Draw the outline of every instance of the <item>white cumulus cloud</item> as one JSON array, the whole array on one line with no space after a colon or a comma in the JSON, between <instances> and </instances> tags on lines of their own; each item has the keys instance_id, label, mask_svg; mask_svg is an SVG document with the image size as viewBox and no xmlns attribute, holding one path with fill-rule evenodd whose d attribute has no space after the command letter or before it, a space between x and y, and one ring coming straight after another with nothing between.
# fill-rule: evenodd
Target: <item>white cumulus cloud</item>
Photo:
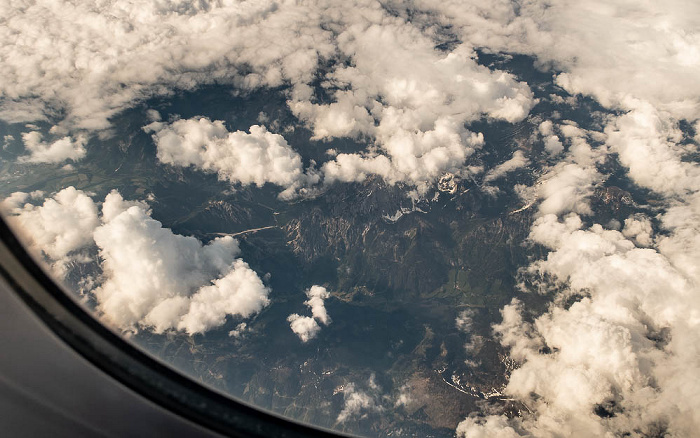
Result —
<instances>
[{"instance_id":1,"label":"white cumulus cloud","mask_svg":"<svg viewBox=\"0 0 700 438\"><path fill-rule=\"evenodd\" d=\"M19 160L32 163L59 163L68 160L77 161L83 158L86 154L85 144L87 140L85 136L80 136L73 140L69 135L49 143L42 141L43 135L36 131L26 133L22 133L22 139L26 149L30 152L30 155L21 157Z\"/></svg>"},{"instance_id":2,"label":"white cumulus cloud","mask_svg":"<svg viewBox=\"0 0 700 438\"><path fill-rule=\"evenodd\" d=\"M325 300L329 298L330 294L324 287L315 285L309 288L306 292L308 300L303 303L312 310L312 317L295 314L291 314L287 319L293 332L298 335L302 342L307 342L317 336L321 329L319 322L326 326L330 324L331 320L325 307Z\"/></svg>"},{"instance_id":3,"label":"white cumulus cloud","mask_svg":"<svg viewBox=\"0 0 700 438\"><path fill-rule=\"evenodd\" d=\"M368 147L337 158L326 167L326 181L360 181L370 174L380 175L390 183L405 182L423 189L444 173L462 169L467 158L483 143L480 136L465 129L465 123L485 117L513 122L524 119L535 102L529 86L508 73L477 64L473 45L467 42L450 49L436 49L437 39L430 31L373 1L359 0L351 3L329 0L312 4L282 1L269 3L249 2L159 3L118 1L103 3L34 0L17 5L0 5L0 13L5 19L0 30L0 76L6 79L0 86L0 116L9 121L49 120L56 125L55 133L109 130L111 117L148 98L215 83L231 85L237 92L282 87L294 114L313 129L316 138L352 137L367 143ZM295 168L283 167L279 181L271 181L269 173L244 176L228 168L221 171L235 180L268 181L287 186ZM329 99L319 99L312 85L318 79ZM175 156L171 158L192 159L193 155ZM288 157L276 157L281 166ZM67 145L62 139L55 147Z\"/></svg>"},{"instance_id":4,"label":"white cumulus cloud","mask_svg":"<svg viewBox=\"0 0 700 438\"><path fill-rule=\"evenodd\" d=\"M530 161L524 154L522 151L519 150L514 152L512 157L506 161L498 165L489 171L488 171L483 180L486 183L496 180L517 169L528 165Z\"/></svg>"},{"instance_id":5,"label":"white cumulus cloud","mask_svg":"<svg viewBox=\"0 0 700 438\"><path fill-rule=\"evenodd\" d=\"M384 407L381 403L380 397L381 393L381 389L376 382L374 373L368 380L365 389L361 389L353 382L347 383L342 389L344 401L343 407L336 420L339 423L343 423L351 419L364 418L369 414L373 412L380 412L384 410Z\"/></svg>"},{"instance_id":6,"label":"white cumulus cloud","mask_svg":"<svg viewBox=\"0 0 700 438\"><path fill-rule=\"evenodd\" d=\"M319 56L331 54L330 33L321 28L323 8L287 2L170 2L122 1L110 2L30 0L26 2L5 2L0 5L0 15L4 19L0 31L0 74L4 79L0 85L0 116L11 121L56 118L63 129L101 130L109 127L109 117L153 95L168 95L174 90L190 90L201 84L217 82L236 83L240 88L251 89L263 86L277 87L285 83L304 84L312 80Z\"/></svg>"},{"instance_id":7,"label":"white cumulus cloud","mask_svg":"<svg viewBox=\"0 0 700 438\"><path fill-rule=\"evenodd\" d=\"M70 186L60 191L52 198L46 199L41 206L26 202L31 198L30 194L19 192L14 193L2 203L2 211L10 226L15 229L31 251L40 256L48 257L55 272L61 277L65 272L65 265L74 259L75 252L92 243L92 234L94 230L100 223L98 217L98 210L92 199L85 193Z\"/></svg>"},{"instance_id":8,"label":"white cumulus cloud","mask_svg":"<svg viewBox=\"0 0 700 438\"><path fill-rule=\"evenodd\" d=\"M116 191L110 192L102 204L102 216L98 215L98 205L84 192L69 186L39 206L24 202L29 198L29 194L17 193L2 202L3 209L11 226L24 238L30 248L47 257L61 277L66 273L66 264L78 257L80 249L96 246L99 252L99 262L102 272L97 285L91 291L97 302L98 311L106 322L122 330L149 328L155 331L178 330L192 334L204 332L224 324L227 316L250 317L268 305L270 290L247 264L239 258L240 252L237 241L230 237L217 238L205 245L193 237L177 235L150 216L150 212L145 202L127 201Z\"/></svg>"},{"instance_id":9,"label":"white cumulus cloud","mask_svg":"<svg viewBox=\"0 0 700 438\"><path fill-rule=\"evenodd\" d=\"M315 337L320 331L320 327L313 317L303 316L296 314L291 314L287 319L293 332L300 338L302 342L307 342Z\"/></svg>"},{"instance_id":10,"label":"white cumulus cloud","mask_svg":"<svg viewBox=\"0 0 700 438\"><path fill-rule=\"evenodd\" d=\"M596 0L581 2L566 0L555 2L540 0L518 3L505 0L486 2L475 0L464 2L457 0L438 2L420 0L414 3L416 8L431 13L430 17L452 27L462 40L475 46L508 53L522 53L534 56L541 67L554 69L557 83L572 94L583 93L594 97L605 106L627 109L626 98L633 97L644 100L679 117L696 117L700 100L700 84L696 79L700 61L700 34L697 30L700 23L700 4L683 0L672 0L664 3Z\"/></svg>"},{"instance_id":11,"label":"white cumulus cloud","mask_svg":"<svg viewBox=\"0 0 700 438\"><path fill-rule=\"evenodd\" d=\"M548 278L563 288L549 310L529 324L522 315L524 309L517 301L502 309L503 322L494 327L500 340L520 366L512 372L505 392L526 405L531 413L509 421L499 417L466 420L457 428L461 436L509 436L552 436L558 434L575 437L657 433L662 430L673 436L691 436L700 424L700 400L695 396L700 363L698 359L700 299L700 184L697 164L683 160L678 148L675 124L644 106L611 120L601 137L606 142L594 150L582 140L580 129L573 126L560 131L574 140L566 158L543 176L537 189L542 201L529 239L550 249L547 257L531 264L527 270L536 278ZM621 233L598 224L586 225L580 215L591 214L589 199L593 184L603 183L595 165L607 151L616 152L632 181L661 195L664 207L657 218L665 233L654 238L651 220L641 214L627 218ZM564 297L579 297L566 307ZM597 415L602 408L610 415Z\"/></svg>"},{"instance_id":12,"label":"white cumulus cloud","mask_svg":"<svg viewBox=\"0 0 700 438\"><path fill-rule=\"evenodd\" d=\"M317 176L304 173L301 157L287 143L281 135L271 133L263 126L254 125L250 127L250 134L242 131L229 132L222 121L211 121L205 118L178 120L170 124L155 122L145 128L153 133L153 138L157 147L157 156L161 162L176 166L193 166L199 169L216 172L220 179L245 185L254 184L261 186L268 182L286 188L280 196L286 198L293 196L298 189L308 184L312 184L318 180Z\"/></svg>"},{"instance_id":13,"label":"white cumulus cloud","mask_svg":"<svg viewBox=\"0 0 700 438\"><path fill-rule=\"evenodd\" d=\"M312 314L314 318L325 325L330 324L331 320L325 307L325 300L330 297L330 293L323 287L315 285L307 290L306 294L308 299L304 304L308 306L312 310Z\"/></svg>"},{"instance_id":14,"label":"white cumulus cloud","mask_svg":"<svg viewBox=\"0 0 700 438\"><path fill-rule=\"evenodd\" d=\"M372 137L377 148L359 153L340 154L336 159L326 163L323 168L326 181L360 181L370 174L380 175L390 183L406 182L422 189L444 173L461 170L466 160L484 142L482 137L467 130L464 124L484 116L515 122L523 119L534 104L534 99L528 86L507 73L491 70L477 64L471 47L460 45L450 52L437 51L433 40L402 18L377 15L356 19L338 35L339 49L355 62L350 66L337 67L329 76L329 87L338 87L332 103L318 104L302 100L290 102L290 108L313 128L316 138L352 137L357 138Z\"/></svg>"},{"instance_id":15,"label":"white cumulus cloud","mask_svg":"<svg viewBox=\"0 0 700 438\"><path fill-rule=\"evenodd\" d=\"M269 303L269 290L245 262L236 258L240 253L237 241L230 237L217 238L205 246L195 238L175 234L150 217L149 213L142 205L132 205L117 214L112 210L113 217L95 230L94 239L99 249L105 281L93 291L99 303L99 309L108 321L121 328L151 327L158 332L172 329L183 330L190 334L200 333L223 324L227 315L246 317L258 312ZM123 202L118 195L105 200L105 207L109 212L110 204Z\"/></svg>"}]
</instances>

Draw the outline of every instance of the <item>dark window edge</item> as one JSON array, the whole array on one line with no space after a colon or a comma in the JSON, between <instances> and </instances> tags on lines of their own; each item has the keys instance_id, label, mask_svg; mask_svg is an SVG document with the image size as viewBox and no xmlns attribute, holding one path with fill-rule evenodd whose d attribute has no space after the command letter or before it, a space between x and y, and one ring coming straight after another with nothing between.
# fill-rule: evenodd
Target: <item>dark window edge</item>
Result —
<instances>
[{"instance_id":1,"label":"dark window edge","mask_svg":"<svg viewBox=\"0 0 700 438\"><path fill-rule=\"evenodd\" d=\"M40 319L64 342L89 362L127 387L156 404L203 427L227 436L238 437L290 438L299 437L326 437L351 436L345 434L304 424L233 399L204 386L156 360L104 326L63 291L32 258L2 218L0 218L0 274L17 294Z\"/></svg>"}]
</instances>

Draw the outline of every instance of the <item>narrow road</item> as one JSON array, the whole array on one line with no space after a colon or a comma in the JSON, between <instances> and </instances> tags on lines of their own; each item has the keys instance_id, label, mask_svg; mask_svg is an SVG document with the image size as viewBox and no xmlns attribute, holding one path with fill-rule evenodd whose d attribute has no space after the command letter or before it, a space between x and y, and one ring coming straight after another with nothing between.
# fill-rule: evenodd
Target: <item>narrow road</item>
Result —
<instances>
[{"instance_id":1,"label":"narrow road","mask_svg":"<svg viewBox=\"0 0 700 438\"><path fill-rule=\"evenodd\" d=\"M278 228L278 226L274 225L273 226L269 226L258 228L250 229L242 231L235 233L207 233L211 235L222 236L228 236L235 237L243 235L249 234L268 229Z\"/></svg>"}]
</instances>

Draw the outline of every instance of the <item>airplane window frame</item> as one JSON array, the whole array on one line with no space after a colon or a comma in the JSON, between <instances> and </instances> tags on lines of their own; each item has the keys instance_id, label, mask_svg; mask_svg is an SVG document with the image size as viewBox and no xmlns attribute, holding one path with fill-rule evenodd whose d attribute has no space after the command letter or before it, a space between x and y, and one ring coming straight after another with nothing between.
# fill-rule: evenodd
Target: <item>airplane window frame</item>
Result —
<instances>
[{"instance_id":1,"label":"airplane window frame","mask_svg":"<svg viewBox=\"0 0 700 438\"><path fill-rule=\"evenodd\" d=\"M213 431L231 437L291 438L302 437L350 437L351 435L302 423L262 409L238 400L200 384L156 359L138 348L104 325L71 297L39 266L1 216L0 218L0 275L6 280L10 287L45 324L54 333L70 347L102 371L142 396L175 414Z\"/></svg>"}]
</instances>

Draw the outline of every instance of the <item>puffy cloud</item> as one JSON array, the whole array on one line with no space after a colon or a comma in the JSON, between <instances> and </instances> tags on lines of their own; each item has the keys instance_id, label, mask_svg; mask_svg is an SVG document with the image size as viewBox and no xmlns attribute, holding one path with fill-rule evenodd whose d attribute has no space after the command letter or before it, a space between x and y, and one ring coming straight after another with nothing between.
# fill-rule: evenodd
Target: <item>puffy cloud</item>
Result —
<instances>
[{"instance_id":1,"label":"puffy cloud","mask_svg":"<svg viewBox=\"0 0 700 438\"><path fill-rule=\"evenodd\" d=\"M293 332L298 335L302 342L306 342L316 337L321 328L317 322L328 325L332 322L326 310L324 300L330 297L330 293L323 287L314 285L305 292L309 299L303 303L310 308L312 312L312 317L305 316L301 316L297 314L291 314L287 319Z\"/></svg>"},{"instance_id":2,"label":"puffy cloud","mask_svg":"<svg viewBox=\"0 0 700 438\"><path fill-rule=\"evenodd\" d=\"M700 372L700 363L697 356L700 273L696 263L700 256L697 221L700 217L697 199L690 204L673 207L660 218L672 233L654 248L639 248L622 233L595 224L586 228L577 214L569 214L561 219L552 214L541 216L533 226L530 239L551 249L546 259L533 263L528 269L533 274L549 276L566 287L562 296L578 295L582 297L567 308L561 298L532 323L526 322L521 304L516 301L502 309L503 322L493 326L502 344L509 348L511 358L522 364L512 372L505 392L525 404L532 413L509 422L491 416L484 420L469 419L459 425L458 432L465 436L551 436L559 434L576 437L616 435L628 433L652 434L662 430L673 436L690 436L700 423L697 413L700 401L694 394L698 389L693 376ZM632 217L628 222L629 238L647 234L647 221Z\"/></svg>"},{"instance_id":3,"label":"puffy cloud","mask_svg":"<svg viewBox=\"0 0 700 438\"><path fill-rule=\"evenodd\" d=\"M258 312L269 303L269 290L244 261L235 258L240 254L237 241L230 237L218 238L203 246L197 239L174 234L171 230L162 227L161 223L151 218L148 211L141 205L126 205L119 195L106 198L103 209L110 212L105 223L95 230L94 239L100 251L104 280L102 284L93 291L99 304L99 309L107 321L123 329L134 329L140 326L152 327L157 332L173 329L183 330L190 334L200 333L223 324L227 315L246 317ZM126 209L116 214L120 207Z\"/></svg>"},{"instance_id":4,"label":"puffy cloud","mask_svg":"<svg viewBox=\"0 0 700 438\"><path fill-rule=\"evenodd\" d=\"M109 128L109 117L154 95L169 95L175 90L190 90L207 83L232 84L236 90L250 91L263 87L283 87L293 112L313 128L316 138L350 137L370 140L368 149L328 164L328 181L357 181L369 174L383 175L390 183L405 182L418 186L429 184L444 173L458 170L480 142L478 135L468 132L463 124L484 117L513 121L523 120L535 102L530 88L510 74L479 65L469 43L447 50L436 49L438 37L373 1L357 0L353 5L332 0L311 4L282 1L267 4L252 2L157 3L121 1L100 3L35 0L0 10L6 23L0 31L0 75L7 79L0 86L0 115L6 118L49 119L57 123L56 133ZM329 99L319 99L318 90L310 86L317 78Z\"/></svg>"},{"instance_id":5,"label":"puffy cloud","mask_svg":"<svg viewBox=\"0 0 700 438\"><path fill-rule=\"evenodd\" d=\"M455 324L458 329L466 333L470 333L472 330L473 322L473 318L476 313L474 309L466 309L459 313L455 320Z\"/></svg>"},{"instance_id":6,"label":"puffy cloud","mask_svg":"<svg viewBox=\"0 0 700 438\"><path fill-rule=\"evenodd\" d=\"M561 162L548 172L541 180L538 190L538 194L543 199L539 207L540 214L558 214L563 212L572 211L582 214L592 214L588 199L593 192L595 184L601 180L602 176L592 167L583 167L573 163Z\"/></svg>"},{"instance_id":7,"label":"puffy cloud","mask_svg":"<svg viewBox=\"0 0 700 438\"><path fill-rule=\"evenodd\" d=\"M30 198L29 194L18 192L14 193L2 202L3 212L9 224L18 234L29 248L37 254L47 256L51 261L52 267L58 275L62 276L65 272L65 265L74 259L75 252L91 244L93 231L99 225L98 212L93 200L85 193L73 187L69 187L60 191L52 198L46 199L42 205L35 205L25 202Z\"/></svg>"},{"instance_id":8,"label":"puffy cloud","mask_svg":"<svg viewBox=\"0 0 700 438\"><path fill-rule=\"evenodd\" d=\"M526 405L531 414L509 421L494 416L483 420L467 419L457 429L465 436L544 436L563 435L577 437L667 433L672 436L691 436L700 424L700 407L695 376L700 370L698 357L700 301L700 196L699 165L683 160L674 123L645 104L610 121L601 140L606 142L594 151L582 140L581 128L560 126L561 133L572 141L567 157L544 174L535 190L543 199L529 239L550 249L545 259L533 262L526 270L536 278L544 278L546 288L554 282L561 291L548 310L530 323L523 315L525 309L516 301L502 309L503 321L493 327L502 344L509 349L511 357L522 365L512 372L505 392ZM652 222L641 214L627 218L621 232L596 224L585 226L579 214L591 214L588 198L592 185L603 181L595 166L608 151L615 152L633 182L657 193L663 201L657 220L665 232L652 239ZM565 305L570 297L577 297L573 304Z\"/></svg>"},{"instance_id":9,"label":"puffy cloud","mask_svg":"<svg viewBox=\"0 0 700 438\"><path fill-rule=\"evenodd\" d=\"M544 138L545 151L549 154L553 156L559 155L565 149L559 138L554 132L554 126L553 122L549 120L544 120L538 127L538 132Z\"/></svg>"},{"instance_id":10,"label":"puffy cloud","mask_svg":"<svg viewBox=\"0 0 700 438\"><path fill-rule=\"evenodd\" d=\"M675 203L661 218L661 225L667 234L657 238L657 244L659 251L671 260L674 266L690 278L694 279L695 284L700 284L700 265L696 262L700 257L700 189L682 203Z\"/></svg>"},{"instance_id":11,"label":"puffy cloud","mask_svg":"<svg viewBox=\"0 0 700 438\"><path fill-rule=\"evenodd\" d=\"M531 206L538 198L540 201L538 214L542 215L574 212L585 215L592 214L589 198L593 193L595 188L606 178L597 170L597 165L605 162L609 149L603 144L599 144L595 147L591 146L590 140L598 141L605 139L603 134L584 130L572 125L558 125L558 127L570 145L567 155L553 166L545 168L544 174L534 187L525 187L521 185L516 185L516 191ZM545 125L544 132L549 132L554 128Z\"/></svg>"},{"instance_id":12,"label":"puffy cloud","mask_svg":"<svg viewBox=\"0 0 700 438\"><path fill-rule=\"evenodd\" d=\"M520 183L514 186L515 191L526 204L519 211L527 209L539 202L538 215L553 214L557 215L573 212L583 215L589 215L593 214L590 203L590 197L598 186L602 184L606 177L598 171L598 166L608 160L609 148L604 142L606 137L603 133L581 129L572 124L564 124L556 126L569 146L568 153L554 165L543 167L542 175L534 186L526 186ZM554 131L554 125L550 122L543 122L539 128L539 132L550 133ZM514 157L514 164L518 164L521 160ZM502 165L509 167L511 163L506 162ZM497 168L490 172L497 172Z\"/></svg>"},{"instance_id":13,"label":"puffy cloud","mask_svg":"<svg viewBox=\"0 0 700 438\"><path fill-rule=\"evenodd\" d=\"M59 139L51 143L42 142L42 134L36 131L31 132L22 134L22 139L26 148L30 151L30 156L22 157L19 160L32 163L59 163L69 159L75 161L82 159L85 155L86 151L84 146L87 140L85 136L80 136L75 140L68 136Z\"/></svg>"},{"instance_id":14,"label":"puffy cloud","mask_svg":"<svg viewBox=\"0 0 700 438\"><path fill-rule=\"evenodd\" d=\"M626 108L625 99L631 96L647 101L658 108L673 112L678 117L686 117L697 113L700 95L700 84L695 80L700 62L700 36L697 31L700 20L700 4L683 0L675 0L661 4L650 1L637 2L596 0L584 3L568 0L553 2L539 0L516 4L507 0L488 2L475 0L464 3L458 0L439 2L419 0L413 3L417 9L431 12L430 18L438 17L444 25L450 25L464 42L496 51L534 55L541 67L555 67L557 83L573 94L582 93L592 95L605 106Z\"/></svg>"},{"instance_id":15,"label":"puffy cloud","mask_svg":"<svg viewBox=\"0 0 700 438\"><path fill-rule=\"evenodd\" d=\"M545 149L550 155L555 156L564 151L564 147L559 138L555 135L550 135L545 138Z\"/></svg>"},{"instance_id":16,"label":"puffy cloud","mask_svg":"<svg viewBox=\"0 0 700 438\"><path fill-rule=\"evenodd\" d=\"M405 182L416 186L421 193L428 189L438 178L446 173L463 174L465 161L475 150L483 145L483 135L468 132L453 119L437 120L434 129L423 132L396 132L385 146L388 155L372 152L364 154L338 154L335 159L324 163L321 168L325 183L362 181L370 175L378 175L391 184Z\"/></svg>"},{"instance_id":17,"label":"puffy cloud","mask_svg":"<svg viewBox=\"0 0 700 438\"><path fill-rule=\"evenodd\" d=\"M296 314L291 314L287 319L293 332L298 335L302 342L306 342L316 337L320 330L320 327L313 317L303 316Z\"/></svg>"},{"instance_id":18,"label":"puffy cloud","mask_svg":"<svg viewBox=\"0 0 700 438\"><path fill-rule=\"evenodd\" d=\"M15 141L15 137L13 135L7 134L5 135L3 135L3 143L2 148L4 149L8 147L11 143Z\"/></svg>"},{"instance_id":19,"label":"puffy cloud","mask_svg":"<svg viewBox=\"0 0 700 438\"><path fill-rule=\"evenodd\" d=\"M201 333L224 324L227 315L235 315L247 318L261 311L269 302L268 295L270 291L263 283L256 273L242 259L236 259L230 270L224 277L214 280L212 285L201 287L195 294L190 297L189 308L186 314L182 316L177 328L190 333Z\"/></svg>"},{"instance_id":20,"label":"puffy cloud","mask_svg":"<svg viewBox=\"0 0 700 438\"><path fill-rule=\"evenodd\" d=\"M529 160L522 151L519 150L514 152L513 156L508 160L498 165L487 173L484 178L484 183L490 182L502 177L508 173L525 166L529 165Z\"/></svg>"},{"instance_id":21,"label":"puffy cloud","mask_svg":"<svg viewBox=\"0 0 700 438\"><path fill-rule=\"evenodd\" d=\"M378 400L380 393L380 389L375 380L375 376L373 373L368 380L366 390L358 389L356 383L349 383L344 386L342 390L343 391L344 405L336 420L339 424L345 422L354 417L364 418L368 414L372 412L380 412L384 409Z\"/></svg>"},{"instance_id":22,"label":"puffy cloud","mask_svg":"<svg viewBox=\"0 0 700 438\"><path fill-rule=\"evenodd\" d=\"M554 125L552 121L550 120L545 120L539 124L538 129L539 133L544 136L548 136L553 134L554 132Z\"/></svg>"},{"instance_id":23,"label":"puffy cloud","mask_svg":"<svg viewBox=\"0 0 700 438\"><path fill-rule=\"evenodd\" d=\"M434 40L404 19L380 14L361 16L351 13L347 17L348 22L338 35L338 49L355 62L350 65L340 66L329 75L330 87L341 89L335 95L337 101L326 106L293 101L291 108L313 124L317 137L344 136L375 132L382 141L392 137L396 127L425 130L435 125L436 121L448 117L458 118L463 123L484 115L513 122L521 120L526 116L534 102L531 92L526 84L517 82L512 75L478 65L471 47L461 45L450 51L435 50ZM373 117L379 121L376 131Z\"/></svg>"},{"instance_id":24,"label":"puffy cloud","mask_svg":"<svg viewBox=\"0 0 700 438\"><path fill-rule=\"evenodd\" d=\"M397 408L401 406L406 406L410 405L413 401L411 394L411 387L407 384L400 387L399 391L394 404L394 407Z\"/></svg>"},{"instance_id":25,"label":"puffy cloud","mask_svg":"<svg viewBox=\"0 0 700 438\"><path fill-rule=\"evenodd\" d=\"M567 308L555 306L531 325L523 322L516 306L504 308L504 322L496 328L503 343L511 348L511 355L524 363L512 373L507 389L508 393L525 402L535 415L522 420L526 429L541 437L557 432L570 436L601 436L608 432L623 433L633 430L652 431L660 425L668 425L668 431L683 436L689 434L698 420L693 413L699 407L695 398L687 399L673 396L682 384L690 385L689 376L700 369L695 347L687 347L688 338L697 338L696 314L700 309L698 300L688 298L697 294L697 284L677 269L662 253L649 249L638 248L620 233L595 225L586 230L575 215L561 223L552 214L539 219L533 227L532 239L553 249L546 259L531 266L531 270L551 275L569 286L570 292L589 295ZM594 413L601 406L614 410L614 417L605 419ZM543 355L541 346L547 346L551 353ZM680 374L672 376L672 368ZM683 371L677 368L683 362Z\"/></svg>"},{"instance_id":26,"label":"puffy cloud","mask_svg":"<svg viewBox=\"0 0 700 438\"><path fill-rule=\"evenodd\" d=\"M169 2L121 1L104 3L33 0L26 2L6 2L0 5L0 14L5 18L0 33L0 75L5 79L0 86L0 115L6 118L42 119L62 114L61 126L65 128L103 129L109 126L108 119L116 113L152 95L168 95L174 89L189 90L203 83L234 82L242 88L251 89L262 86L279 86L286 82L301 84L311 81L319 56L331 56L330 32L321 29L323 8L287 2L210 2L194 3L183 1Z\"/></svg>"},{"instance_id":27,"label":"puffy cloud","mask_svg":"<svg viewBox=\"0 0 700 438\"><path fill-rule=\"evenodd\" d=\"M376 409L374 401L371 396L364 392L356 390L354 384L349 384L345 387L344 394L344 406L337 418L337 421L341 423L347 421L351 416L356 416L365 411Z\"/></svg>"},{"instance_id":28,"label":"puffy cloud","mask_svg":"<svg viewBox=\"0 0 700 438\"><path fill-rule=\"evenodd\" d=\"M229 332L229 336L236 338L239 338L243 336L248 328L248 327L247 323L243 322L237 325L235 329Z\"/></svg>"},{"instance_id":29,"label":"puffy cloud","mask_svg":"<svg viewBox=\"0 0 700 438\"><path fill-rule=\"evenodd\" d=\"M30 195L24 192L13 192L7 198L3 199L0 203L0 212L7 215L14 213L29 199Z\"/></svg>"},{"instance_id":30,"label":"puffy cloud","mask_svg":"<svg viewBox=\"0 0 700 438\"><path fill-rule=\"evenodd\" d=\"M653 242L652 236L653 232L651 221L646 217L642 215L628 217L624 222L624 226L622 233L625 237L634 239L637 244L641 246L650 246Z\"/></svg>"},{"instance_id":31,"label":"puffy cloud","mask_svg":"<svg viewBox=\"0 0 700 438\"><path fill-rule=\"evenodd\" d=\"M375 140L376 149L355 154L342 154L322 167L327 182L363 180L368 174L379 174L390 183L406 182L422 189L446 172L455 172L461 169L465 161L483 142L483 137L465 130L465 123L485 116L514 122L524 119L535 101L527 85L519 82L511 75L479 66L470 47L460 46L446 52L435 49L434 41L408 22L398 17L356 19L338 35L339 50L354 61L352 65L336 68L329 76L329 83L335 100L328 104L318 104L305 101L291 101L290 108L313 127L316 139L346 136L357 138L369 137Z\"/></svg>"},{"instance_id":32,"label":"puffy cloud","mask_svg":"<svg viewBox=\"0 0 700 438\"><path fill-rule=\"evenodd\" d=\"M204 245L195 238L175 234L152 218L145 202L124 200L115 190L104 199L100 218L97 206L89 195L70 186L38 206L25 202L30 195L17 192L2 202L3 209L9 223L25 240L30 248L45 255L62 278L70 261L92 261L80 255L79 250L97 246L102 271L99 284L90 292L95 296L100 314L105 321L122 330L134 330L148 326L157 332L174 329L185 331L190 334L201 333L224 324L227 316L231 315L248 318L269 304L269 290L254 271L241 259L237 241L229 236L218 238Z\"/></svg>"},{"instance_id":33,"label":"puffy cloud","mask_svg":"<svg viewBox=\"0 0 700 438\"><path fill-rule=\"evenodd\" d=\"M517 6L511 2L411 2L415 15L411 20L370 1L358 1L351 6L331 1L310 5L291 2L245 3L245 8L233 3L138 3L117 1L98 5L37 0L1 10L6 20L0 36L2 76L9 79L0 86L4 114L22 114L35 119L65 115L58 129L104 129L113 114L148 97L215 81L230 83L243 90L288 85L289 107L312 127L317 138L350 137L373 139L374 146L360 153L342 155L326 165L327 181L358 181L370 174L379 174L391 182L406 182L422 187L446 172L455 172L480 143L464 129L464 123L484 116L516 122L526 116L534 101L528 86L506 73L478 65L472 48L534 55L542 67L556 66L559 84L571 92L589 93L608 106L628 108L631 95L677 116L697 118L698 88L695 79L698 65L697 20L682 0L666 5L595 2L584 5L569 0L555 4L537 0ZM448 49L436 49L436 41L442 40L435 24L449 26L462 42ZM309 84L318 77L331 102L320 104ZM563 149L557 137L547 134L546 149L555 156ZM338 61L319 69L319 59Z\"/></svg>"},{"instance_id":34,"label":"puffy cloud","mask_svg":"<svg viewBox=\"0 0 700 438\"><path fill-rule=\"evenodd\" d=\"M494 325L494 330L498 335L502 344L509 347L510 351L510 356L516 360L523 360L528 352L542 346L541 339L534 335L532 325L524 321L522 314L522 304L518 299L513 299L510 304L504 306L500 311L502 318L501 323Z\"/></svg>"},{"instance_id":35,"label":"puffy cloud","mask_svg":"<svg viewBox=\"0 0 700 438\"><path fill-rule=\"evenodd\" d=\"M254 125L250 127L250 134L242 131L229 132L222 121L211 121L205 117L184 120L178 120L170 124L155 122L147 126L145 130L154 132L153 137L157 147L157 155L159 160L164 163L177 166L193 166L200 169L217 172L219 179L245 185L254 184L261 186L269 182L286 188L280 196L286 198L293 196L296 190L307 184L317 182L318 176L304 173L301 158L287 143L281 135L272 133L262 126Z\"/></svg>"},{"instance_id":36,"label":"puffy cloud","mask_svg":"<svg viewBox=\"0 0 700 438\"><path fill-rule=\"evenodd\" d=\"M681 132L668 114L657 110L648 103L629 100L629 107L635 107L632 111L616 119L605 128L611 150L619 155L620 162L629 169L629 175L637 184L668 196L682 196L700 189L700 167L695 164L681 160L682 150L677 144L681 138Z\"/></svg>"},{"instance_id":37,"label":"puffy cloud","mask_svg":"<svg viewBox=\"0 0 700 438\"><path fill-rule=\"evenodd\" d=\"M102 216L101 218L103 222L109 222L122 213L132 207L137 207L148 215L148 204L143 201L126 201L117 190L112 190L105 198L101 210Z\"/></svg>"},{"instance_id":38,"label":"puffy cloud","mask_svg":"<svg viewBox=\"0 0 700 438\"><path fill-rule=\"evenodd\" d=\"M466 419L458 425L456 432L457 438L516 438L522 436L513 429L508 423L506 419L500 416L491 415L484 418L475 417Z\"/></svg>"},{"instance_id":39,"label":"puffy cloud","mask_svg":"<svg viewBox=\"0 0 700 438\"><path fill-rule=\"evenodd\" d=\"M626 111L606 121L605 133L595 138L605 145L593 154L579 128L568 123L557 128L571 146L567 157L548 171L534 190L543 201L529 239L551 249L546 258L530 265L528 272L554 280L563 289L548 311L530 323L523 316L524 309L516 302L503 308L503 322L493 327L501 340L521 366L512 372L506 392L526 405L531 414L509 421L502 417L463 421L458 430L465 436L610 436L623 434L689 436L700 426L697 374L700 369L697 350L700 285L700 166L683 158L678 119L697 120L700 89L693 78L698 72L698 16L685 1L659 5L652 3L607 2L546 4L537 1L519 5L518 14L507 1L488 7L474 2L471 8L452 8L450 2L438 5L452 23L460 27L463 37L492 48L509 48L536 55L543 67L550 63L562 71L556 81L570 92L592 94L602 105ZM586 227L578 214L592 214L587 198L594 186L605 180L594 165L610 152L614 152L633 182L662 197L658 222L665 232L652 239L653 227L648 217L638 215L627 218L622 232L606 229L598 224ZM561 153L552 123L544 122L539 127L547 152ZM564 297L580 296L574 303L566 307Z\"/></svg>"},{"instance_id":40,"label":"puffy cloud","mask_svg":"<svg viewBox=\"0 0 700 438\"><path fill-rule=\"evenodd\" d=\"M324 287L313 285L306 293L308 300L304 304L308 306L312 311L313 318L326 325L330 324L331 320L325 307L324 301L330 297L330 293Z\"/></svg>"}]
</instances>

